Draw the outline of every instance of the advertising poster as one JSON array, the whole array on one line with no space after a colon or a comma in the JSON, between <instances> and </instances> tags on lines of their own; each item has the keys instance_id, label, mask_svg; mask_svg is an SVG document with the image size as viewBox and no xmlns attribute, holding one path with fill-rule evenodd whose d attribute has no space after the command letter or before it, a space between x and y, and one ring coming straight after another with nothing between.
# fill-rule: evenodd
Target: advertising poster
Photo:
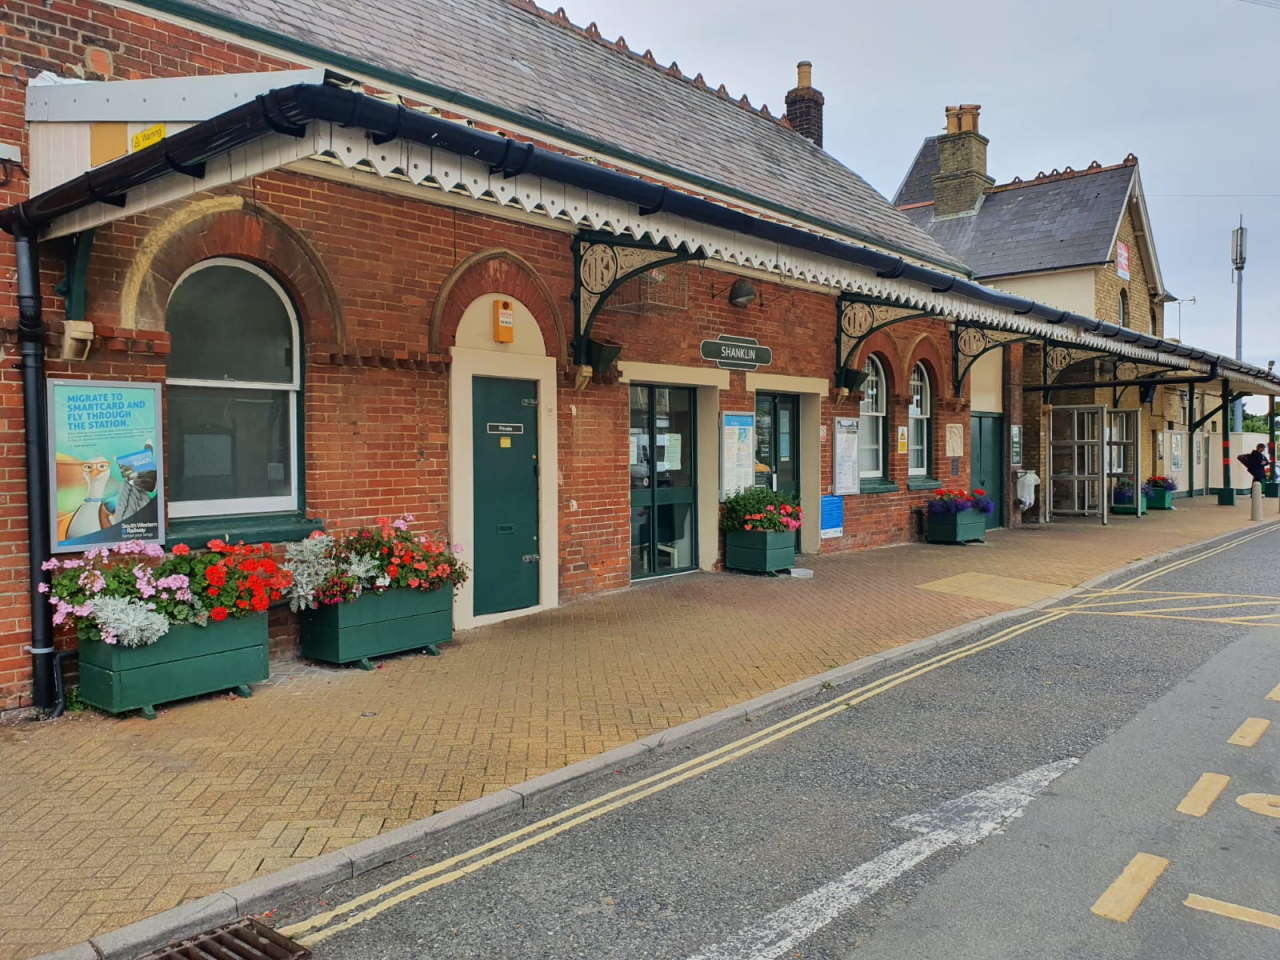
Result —
<instances>
[{"instance_id":1,"label":"advertising poster","mask_svg":"<svg viewBox=\"0 0 1280 960\"><path fill-rule=\"evenodd\" d=\"M163 490L160 409L161 397L159 384L78 380L50 380L48 384L52 541L53 552L79 551L126 541L164 542Z\"/></svg>"},{"instance_id":2,"label":"advertising poster","mask_svg":"<svg viewBox=\"0 0 1280 960\"><path fill-rule=\"evenodd\" d=\"M721 447L721 499L755 484L755 412L723 412L722 416Z\"/></svg>"}]
</instances>

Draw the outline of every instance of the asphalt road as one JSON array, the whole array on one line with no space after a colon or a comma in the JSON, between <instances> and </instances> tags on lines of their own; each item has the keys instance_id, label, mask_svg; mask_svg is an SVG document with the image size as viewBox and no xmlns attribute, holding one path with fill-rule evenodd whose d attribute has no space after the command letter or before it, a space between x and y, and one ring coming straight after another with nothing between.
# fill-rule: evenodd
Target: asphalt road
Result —
<instances>
[{"instance_id":1,"label":"asphalt road","mask_svg":"<svg viewBox=\"0 0 1280 960\"><path fill-rule=\"evenodd\" d=\"M668 958L672 960L868 960L1062 958L1274 958L1280 955L1280 798L1280 745L1280 527L1224 540L1200 558L1127 573L1091 592L881 672L778 713L734 727L566 793L524 815L454 834L444 843L275 913L272 922L310 945L319 960L391 958ZM785 624L763 625L786 643ZM1186 797L1204 773L1220 774Z\"/></svg>"}]
</instances>

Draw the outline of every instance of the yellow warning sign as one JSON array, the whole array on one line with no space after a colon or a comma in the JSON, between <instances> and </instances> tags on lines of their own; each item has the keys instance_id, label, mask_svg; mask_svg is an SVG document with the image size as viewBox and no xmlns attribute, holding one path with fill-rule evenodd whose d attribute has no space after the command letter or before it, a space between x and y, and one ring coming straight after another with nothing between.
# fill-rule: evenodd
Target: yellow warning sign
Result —
<instances>
[{"instance_id":1,"label":"yellow warning sign","mask_svg":"<svg viewBox=\"0 0 1280 960\"><path fill-rule=\"evenodd\" d=\"M136 152L163 140L166 135L166 127L162 122L149 127L133 135L131 139L131 151Z\"/></svg>"}]
</instances>

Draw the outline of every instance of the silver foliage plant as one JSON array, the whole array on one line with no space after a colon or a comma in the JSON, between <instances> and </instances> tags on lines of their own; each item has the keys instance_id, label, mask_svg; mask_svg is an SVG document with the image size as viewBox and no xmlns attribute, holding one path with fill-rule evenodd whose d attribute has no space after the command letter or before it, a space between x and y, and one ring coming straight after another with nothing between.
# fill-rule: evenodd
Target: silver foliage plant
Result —
<instances>
[{"instance_id":1,"label":"silver foliage plant","mask_svg":"<svg viewBox=\"0 0 1280 960\"><path fill-rule=\"evenodd\" d=\"M286 592L291 610L295 612L315 607L315 592L332 578L338 569L334 556L334 537L321 535L288 544L285 550L285 566L292 572L293 580Z\"/></svg>"},{"instance_id":2,"label":"silver foliage plant","mask_svg":"<svg viewBox=\"0 0 1280 960\"><path fill-rule=\"evenodd\" d=\"M373 583L380 567L377 560L369 556L353 555L339 556L333 537L326 534L291 543L285 548L285 566L293 573L293 582L286 592L291 610L296 612L317 607L316 592L336 576L351 578L356 596Z\"/></svg>"},{"instance_id":3,"label":"silver foliage plant","mask_svg":"<svg viewBox=\"0 0 1280 960\"><path fill-rule=\"evenodd\" d=\"M116 643L126 647L138 647L150 645L169 631L169 621L145 602L128 598L105 596L98 596L93 603L92 617L97 624L103 640L108 643Z\"/></svg>"}]
</instances>

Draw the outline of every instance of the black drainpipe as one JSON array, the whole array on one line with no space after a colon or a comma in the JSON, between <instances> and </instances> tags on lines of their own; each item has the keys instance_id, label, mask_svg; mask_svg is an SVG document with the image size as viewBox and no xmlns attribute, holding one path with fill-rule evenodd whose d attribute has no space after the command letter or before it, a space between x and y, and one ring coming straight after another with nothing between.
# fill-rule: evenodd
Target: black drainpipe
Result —
<instances>
[{"instance_id":1,"label":"black drainpipe","mask_svg":"<svg viewBox=\"0 0 1280 960\"><path fill-rule=\"evenodd\" d=\"M33 234L21 233L15 237L19 312L18 336L20 341L26 457L29 546L29 580L31 615L31 644L34 706L45 711L54 708L56 696L54 649L52 639L51 607L37 586L46 581L43 565L50 557L50 536L48 498L49 453L48 448L46 383L44 370L45 330L42 318L42 301L39 284L39 264L38 241Z\"/></svg>"}]
</instances>

